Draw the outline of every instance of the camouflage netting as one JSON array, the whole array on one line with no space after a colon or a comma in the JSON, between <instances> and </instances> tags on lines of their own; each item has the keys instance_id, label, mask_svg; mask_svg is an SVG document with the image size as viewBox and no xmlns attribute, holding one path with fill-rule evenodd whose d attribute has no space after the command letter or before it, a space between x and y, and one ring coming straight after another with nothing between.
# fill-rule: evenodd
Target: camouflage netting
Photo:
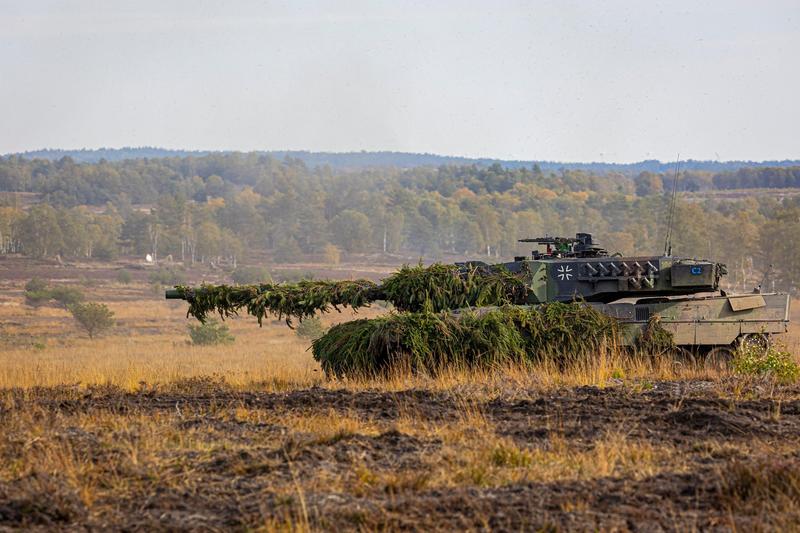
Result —
<instances>
[{"instance_id":1,"label":"camouflage netting","mask_svg":"<svg viewBox=\"0 0 800 533\"><path fill-rule=\"evenodd\" d=\"M177 287L180 295L190 301L188 314L202 321L215 312L226 318L244 309L262 323L264 316L274 316L290 322L292 318L302 319L345 306L357 309L377 300L391 301L396 311L378 318L356 320L337 325L312 343L313 354L327 374L342 376L375 375L397 367L405 367L414 372L436 373L443 368L462 367L491 367L516 362L536 361L546 357L561 363L572 357L578 357L617 337L617 321L588 306L577 303L551 303L535 307L526 306L528 291L524 278L497 267L478 267L463 269L453 265L434 264L428 267L406 266L379 284L366 280L344 281L301 281L295 284L267 284L244 286L204 285L197 289Z\"/></svg>"},{"instance_id":2,"label":"camouflage netting","mask_svg":"<svg viewBox=\"0 0 800 533\"><path fill-rule=\"evenodd\" d=\"M391 302L398 311L419 312L437 312L451 309L524 303L527 297L527 288L523 279L501 268L476 267L462 271L454 265L435 264L429 267L417 266L406 266L384 280L380 285L368 280L342 281L324 281L306 280L293 284L268 284L237 286L219 285L203 285L198 289L181 286L176 287L181 296L190 301L188 315L203 321L212 313L219 313L223 318L233 315L244 309L261 323L265 316L270 315L289 321L293 318L302 319L346 305L354 309L367 306L373 301L380 300Z\"/></svg>"},{"instance_id":3,"label":"camouflage netting","mask_svg":"<svg viewBox=\"0 0 800 533\"><path fill-rule=\"evenodd\" d=\"M636 341L637 348L642 352L652 354L658 354L667 352L676 349L673 334L662 326L658 315L652 315L648 321L648 323Z\"/></svg>"},{"instance_id":4,"label":"camouflage netting","mask_svg":"<svg viewBox=\"0 0 800 533\"><path fill-rule=\"evenodd\" d=\"M186 316L193 316L202 322L215 312L224 318L235 315L243 308L251 315L256 316L260 325L265 316L271 315L280 318L284 318L289 322L291 318L303 319L313 316L318 312L328 312L332 308L337 309L341 306L349 306L355 309L366 306L372 301L378 299L377 284L368 280L344 281L324 281L304 280L294 284L268 284L235 286L223 285L203 285L197 289L181 286L175 287L190 303Z\"/></svg>"},{"instance_id":5,"label":"camouflage netting","mask_svg":"<svg viewBox=\"0 0 800 533\"><path fill-rule=\"evenodd\" d=\"M435 312L468 307L494 306L525 303L527 298L527 286L522 278L511 273L503 267L474 267L464 271L453 265L435 264L429 267L417 266L413 267L405 266L395 274L383 280L381 287L384 300L392 303L398 311L421 312Z\"/></svg>"},{"instance_id":6,"label":"camouflage netting","mask_svg":"<svg viewBox=\"0 0 800 533\"><path fill-rule=\"evenodd\" d=\"M394 368L406 368L414 372L436 373L445 368L462 367L492 368L511 363L532 362L547 358L562 363L597 349L603 343L617 341L617 324L615 320L587 306L579 304L549 303L535 308L524 306L508 306L479 312L473 311L458 314L446 313L393 313L384 317L351 321L334 326L323 336L313 342L313 355L327 374L339 376L373 376Z\"/></svg>"}]
</instances>

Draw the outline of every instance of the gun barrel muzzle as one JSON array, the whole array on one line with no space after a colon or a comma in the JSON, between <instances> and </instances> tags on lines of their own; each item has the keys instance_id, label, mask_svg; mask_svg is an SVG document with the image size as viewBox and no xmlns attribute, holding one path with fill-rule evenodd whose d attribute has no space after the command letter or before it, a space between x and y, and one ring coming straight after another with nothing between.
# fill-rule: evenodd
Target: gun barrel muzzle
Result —
<instances>
[{"instance_id":1,"label":"gun barrel muzzle","mask_svg":"<svg viewBox=\"0 0 800 533\"><path fill-rule=\"evenodd\" d=\"M184 297L180 290L174 289L169 289L165 291L165 299L184 299Z\"/></svg>"}]
</instances>

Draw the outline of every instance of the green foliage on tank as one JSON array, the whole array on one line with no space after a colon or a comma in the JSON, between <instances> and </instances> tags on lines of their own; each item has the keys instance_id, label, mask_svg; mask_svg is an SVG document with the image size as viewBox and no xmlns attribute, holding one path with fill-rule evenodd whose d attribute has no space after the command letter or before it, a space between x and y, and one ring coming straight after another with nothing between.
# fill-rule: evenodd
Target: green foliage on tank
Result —
<instances>
[{"instance_id":1,"label":"green foliage on tank","mask_svg":"<svg viewBox=\"0 0 800 533\"><path fill-rule=\"evenodd\" d=\"M371 376L399 368L432 374L455 368L490 368L508 364L522 364L546 359L561 364L596 349L605 342L615 342L617 329L616 321L588 306L555 302L538 307L522 306L505 306L481 312L469 311L462 313L393 313L379 318L350 321L335 326L313 343L313 355L326 373L339 376Z\"/></svg>"},{"instance_id":2,"label":"green foliage on tank","mask_svg":"<svg viewBox=\"0 0 800 533\"><path fill-rule=\"evenodd\" d=\"M220 285L203 285L197 289L181 286L167 293L167 298L183 298L191 303L187 314L203 322L210 315L216 313L223 317L235 315L243 308L261 323L265 316L271 315L289 321L294 318L300 320L343 307L362 308L377 300L389 301L398 311L419 312L436 312L452 309L525 303L528 292L524 277L512 274L502 267L460 267L453 265L434 264L430 266L405 266L379 284L366 280L343 281L303 280L295 284L285 283L236 286Z\"/></svg>"}]
</instances>

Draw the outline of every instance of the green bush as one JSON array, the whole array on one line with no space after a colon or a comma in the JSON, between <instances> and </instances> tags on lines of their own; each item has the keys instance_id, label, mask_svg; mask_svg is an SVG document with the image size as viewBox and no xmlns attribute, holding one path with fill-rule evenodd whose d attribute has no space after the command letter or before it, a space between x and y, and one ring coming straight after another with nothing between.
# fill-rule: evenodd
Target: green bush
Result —
<instances>
[{"instance_id":1,"label":"green bush","mask_svg":"<svg viewBox=\"0 0 800 533\"><path fill-rule=\"evenodd\" d=\"M777 347L771 347L765 352L762 347L745 344L738 349L731 363L734 372L743 375L762 375L771 376L782 382L790 383L796 381L800 375L800 367L789 352Z\"/></svg>"},{"instance_id":2,"label":"green bush","mask_svg":"<svg viewBox=\"0 0 800 533\"><path fill-rule=\"evenodd\" d=\"M78 323L87 333L92 340L97 335L111 328L114 324L113 318L114 314L105 304L89 302L91 303L78 303L70 305L69 309L75 319Z\"/></svg>"},{"instance_id":3,"label":"green bush","mask_svg":"<svg viewBox=\"0 0 800 533\"><path fill-rule=\"evenodd\" d=\"M157 283L163 286L171 286L180 285L185 283L185 277L184 273L175 268L170 268L162 267L157 270L150 273L148 277L149 281L153 284Z\"/></svg>"},{"instance_id":4,"label":"green bush","mask_svg":"<svg viewBox=\"0 0 800 533\"><path fill-rule=\"evenodd\" d=\"M25 300L26 304L30 306L37 307L44 305L51 299L50 292L47 290L40 291L25 291Z\"/></svg>"},{"instance_id":5,"label":"green bush","mask_svg":"<svg viewBox=\"0 0 800 533\"><path fill-rule=\"evenodd\" d=\"M78 289L74 287L64 286L57 286L50 289L49 292L50 298L55 300L67 310L72 305L79 303L85 300L84 294Z\"/></svg>"},{"instance_id":6,"label":"green bush","mask_svg":"<svg viewBox=\"0 0 800 533\"><path fill-rule=\"evenodd\" d=\"M39 278L33 278L25 284L25 292L40 292L44 291L48 288L48 284L43 280Z\"/></svg>"},{"instance_id":7,"label":"green bush","mask_svg":"<svg viewBox=\"0 0 800 533\"><path fill-rule=\"evenodd\" d=\"M266 268L257 266L243 266L236 269L231 275L232 279L235 284L251 284L272 283L272 279L270 273Z\"/></svg>"},{"instance_id":8,"label":"green bush","mask_svg":"<svg viewBox=\"0 0 800 533\"><path fill-rule=\"evenodd\" d=\"M27 283L25 287L25 297L27 305L40 306L45 304L53 299L66 309L70 306L81 302L85 299L83 294L78 288L62 285L60 286L50 287L42 280L35 278Z\"/></svg>"},{"instance_id":9,"label":"green bush","mask_svg":"<svg viewBox=\"0 0 800 533\"><path fill-rule=\"evenodd\" d=\"M322 324L321 320L317 317L309 317L300 322L295 329L297 336L313 341L325 334L326 329Z\"/></svg>"},{"instance_id":10,"label":"green bush","mask_svg":"<svg viewBox=\"0 0 800 533\"><path fill-rule=\"evenodd\" d=\"M51 298L47 283L43 280L39 278L34 278L26 283L24 295L26 304L31 306L38 307L47 303Z\"/></svg>"},{"instance_id":11,"label":"green bush","mask_svg":"<svg viewBox=\"0 0 800 533\"><path fill-rule=\"evenodd\" d=\"M188 327L188 331L192 344L199 345L208 345L229 344L234 342L235 338L230 332L227 325L215 319L208 319L203 323L195 325L191 323Z\"/></svg>"},{"instance_id":12,"label":"green bush","mask_svg":"<svg viewBox=\"0 0 800 533\"><path fill-rule=\"evenodd\" d=\"M130 272L126 270L121 270L117 272L116 279L120 283L126 285L132 283L132 276Z\"/></svg>"}]
</instances>

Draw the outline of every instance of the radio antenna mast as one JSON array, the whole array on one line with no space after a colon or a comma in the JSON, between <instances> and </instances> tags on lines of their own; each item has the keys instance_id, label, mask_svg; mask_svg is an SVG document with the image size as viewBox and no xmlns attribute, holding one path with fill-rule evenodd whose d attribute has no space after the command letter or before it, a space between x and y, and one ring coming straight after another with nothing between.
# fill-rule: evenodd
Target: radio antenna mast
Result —
<instances>
[{"instance_id":1,"label":"radio antenna mast","mask_svg":"<svg viewBox=\"0 0 800 533\"><path fill-rule=\"evenodd\" d=\"M672 235L674 220L676 203L677 189L677 185L679 176L680 162L680 154L678 154L676 161L676 165L672 188L672 193L668 217L668 224L665 241L664 255L668 257L672 255Z\"/></svg>"}]
</instances>

